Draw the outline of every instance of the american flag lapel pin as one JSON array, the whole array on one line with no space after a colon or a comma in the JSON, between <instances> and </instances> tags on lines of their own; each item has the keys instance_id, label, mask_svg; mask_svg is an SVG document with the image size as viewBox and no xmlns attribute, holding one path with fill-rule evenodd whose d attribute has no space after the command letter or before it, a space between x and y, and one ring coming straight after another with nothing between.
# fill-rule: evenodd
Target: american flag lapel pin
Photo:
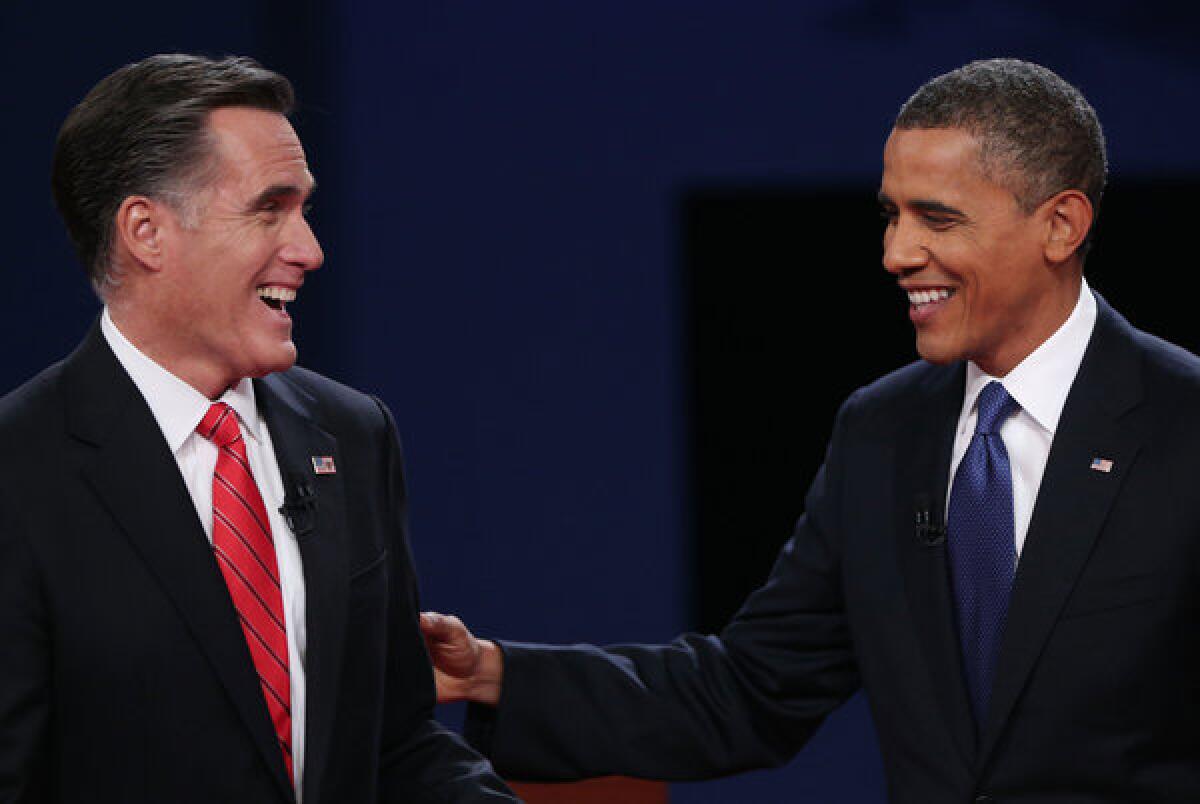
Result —
<instances>
[{"instance_id":1,"label":"american flag lapel pin","mask_svg":"<svg viewBox=\"0 0 1200 804\"><path fill-rule=\"evenodd\" d=\"M311 456L311 459L314 472L318 475L328 475L337 473L334 460L332 456Z\"/></svg>"},{"instance_id":2,"label":"american flag lapel pin","mask_svg":"<svg viewBox=\"0 0 1200 804\"><path fill-rule=\"evenodd\" d=\"M1112 460L1099 457L1094 457L1091 462L1090 467L1091 470L1109 474L1113 468L1114 464Z\"/></svg>"}]
</instances>

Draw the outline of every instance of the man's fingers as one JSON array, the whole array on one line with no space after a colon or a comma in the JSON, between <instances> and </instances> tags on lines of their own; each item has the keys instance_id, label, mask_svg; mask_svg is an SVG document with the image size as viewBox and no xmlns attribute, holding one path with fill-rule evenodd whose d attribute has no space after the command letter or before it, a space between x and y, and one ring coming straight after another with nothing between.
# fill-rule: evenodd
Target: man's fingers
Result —
<instances>
[{"instance_id":1,"label":"man's fingers","mask_svg":"<svg viewBox=\"0 0 1200 804\"><path fill-rule=\"evenodd\" d=\"M437 638L444 627L443 622L444 616L436 612L421 612L419 616L419 621L420 629L427 638Z\"/></svg>"},{"instance_id":2,"label":"man's fingers","mask_svg":"<svg viewBox=\"0 0 1200 804\"><path fill-rule=\"evenodd\" d=\"M453 637L456 623L461 628L461 623L458 618L430 611L420 613L420 626L423 633L429 638L441 641L447 641Z\"/></svg>"},{"instance_id":3,"label":"man's fingers","mask_svg":"<svg viewBox=\"0 0 1200 804\"><path fill-rule=\"evenodd\" d=\"M466 627L459 618L453 615L447 615L436 612L428 611L420 613L420 628L428 641L443 643L456 643L450 647L459 647L470 644L470 635Z\"/></svg>"}]
</instances>

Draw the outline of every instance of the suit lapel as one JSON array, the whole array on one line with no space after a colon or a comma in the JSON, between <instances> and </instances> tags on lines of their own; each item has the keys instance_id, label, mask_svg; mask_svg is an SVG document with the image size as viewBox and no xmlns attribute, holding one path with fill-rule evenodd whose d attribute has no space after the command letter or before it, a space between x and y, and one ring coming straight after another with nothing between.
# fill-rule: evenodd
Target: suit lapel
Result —
<instances>
[{"instance_id":1,"label":"suit lapel","mask_svg":"<svg viewBox=\"0 0 1200 804\"><path fill-rule=\"evenodd\" d=\"M207 657L285 795L292 795L263 698L260 684L222 576L177 465L148 406L107 345L97 324L64 367L68 425L73 436L93 446L91 458L82 465L83 475L168 596Z\"/></svg>"},{"instance_id":2,"label":"suit lapel","mask_svg":"<svg viewBox=\"0 0 1200 804\"><path fill-rule=\"evenodd\" d=\"M1017 571L979 758L985 761L997 742L1032 669L1092 549L1112 503L1140 447L1140 442L1121 427L1118 418L1141 400L1141 354L1133 343L1131 328L1097 296L1099 311L1095 331L1070 391L1054 438ZM1113 461L1110 472L1089 469L1094 457Z\"/></svg>"},{"instance_id":3,"label":"suit lapel","mask_svg":"<svg viewBox=\"0 0 1200 804\"><path fill-rule=\"evenodd\" d=\"M312 527L297 530L297 537L303 564L307 612L306 689L306 729L304 787L306 801L317 802L329 753L343 651L348 593L348 573L344 539L346 528L342 474L314 474L313 456L331 456L335 467L344 467L336 439L317 425L312 416L317 402L277 374L255 382L257 400L272 437L279 466L290 495L303 485L312 493Z\"/></svg>"},{"instance_id":4,"label":"suit lapel","mask_svg":"<svg viewBox=\"0 0 1200 804\"><path fill-rule=\"evenodd\" d=\"M949 465L965 379L963 365L934 369L925 384L922 395L901 435L895 470L897 547L917 637L925 656L933 689L954 739L969 767L974 761L975 734L963 678L953 612L954 606L949 586L944 536L930 545L917 534L916 511L929 511L932 523L939 526L944 520Z\"/></svg>"}]
</instances>

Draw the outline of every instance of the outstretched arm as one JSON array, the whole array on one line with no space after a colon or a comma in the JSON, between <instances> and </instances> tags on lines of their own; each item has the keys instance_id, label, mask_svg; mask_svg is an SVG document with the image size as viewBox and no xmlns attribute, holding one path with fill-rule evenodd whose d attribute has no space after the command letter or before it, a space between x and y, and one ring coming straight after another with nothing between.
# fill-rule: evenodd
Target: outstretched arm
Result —
<instances>
[{"instance_id":1,"label":"outstretched arm","mask_svg":"<svg viewBox=\"0 0 1200 804\"><path fill-rule=\"evenodd\" d=\"M468 713L465 735L511 779L560 780L615 774L674 780L706 778L785 762L805 742L827 714L856 690L860 682L841 585L841 476L835 447L807 495L807 512L781 553L771 576L719 637L687 634L666 645L552 646L478 640L455 618L426 614L422 625L437 671L441 699L475 701Z\"/></svg>"}]
</instances>

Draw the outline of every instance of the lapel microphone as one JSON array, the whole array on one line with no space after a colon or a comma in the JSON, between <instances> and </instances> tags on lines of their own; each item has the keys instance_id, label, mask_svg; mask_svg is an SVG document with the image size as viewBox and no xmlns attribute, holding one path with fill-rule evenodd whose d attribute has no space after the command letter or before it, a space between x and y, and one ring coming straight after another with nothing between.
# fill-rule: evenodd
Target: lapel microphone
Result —
<instances>
[{"instance_id":1,"label":"lapel microphone","mask_svg":"<svg viewBox=\"0 0 1200 804\"><path fill-rule=\"evenodd\" d=\"M945 544L946 534L946 527L940 515L935 516L930 496L925 493L918 493L914 498L915 534L919 542L926 547L937 547Z\"/></svg>"},{"instance_id":2,"label":"lapel microphone","mask_svg":"<svg viewBox=\"0 0 1200 804\"><path fill-rule=\"evenodd\" d=\"M285 499L279 511L298 540L307 536L314 530L317 507L316 490L311 481L304 476L288 473L285 484Z\"/></svg>"}]
</instances>

